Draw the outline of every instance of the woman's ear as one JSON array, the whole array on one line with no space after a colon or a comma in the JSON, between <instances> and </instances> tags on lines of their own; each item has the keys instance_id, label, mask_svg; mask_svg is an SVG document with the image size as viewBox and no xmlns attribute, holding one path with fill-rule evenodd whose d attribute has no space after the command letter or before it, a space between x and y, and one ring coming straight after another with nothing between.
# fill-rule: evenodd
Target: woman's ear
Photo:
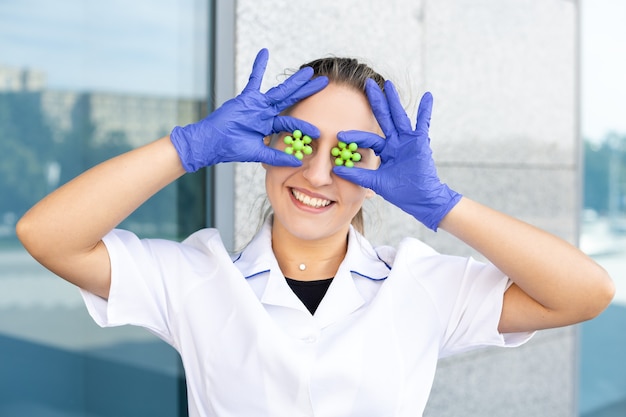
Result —
<instances>
[{"instance_id":1,"label":"woman's ear","mask_svg":"<svg viewBox=\"0 0 626 417\"><path fill-rule=\"evenodd\" d=\"M366 193L365 198L368 199L369 199L375 196L377 194L374 191L368 188L366 188Z\"/></svg>"}]
</instances>

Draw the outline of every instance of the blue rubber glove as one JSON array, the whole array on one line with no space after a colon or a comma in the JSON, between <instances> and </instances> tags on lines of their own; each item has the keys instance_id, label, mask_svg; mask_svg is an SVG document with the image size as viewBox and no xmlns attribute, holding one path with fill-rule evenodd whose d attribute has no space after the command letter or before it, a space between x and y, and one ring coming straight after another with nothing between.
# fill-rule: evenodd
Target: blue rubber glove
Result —
<instances>
[{"instance_id":1,"label":"blue rubber glove","mask_svg":"<svg viewBox=\"0 0 626 417\"><path fill-rule=\"evenodd\" d=\"M368 79L365 90L375 116L386 138L371 133L360 131L345 131L338 134L339 140L347 143L356 142L360 147L373 149L376 154L380 156L381 163L377 170L369 170L357 168L337 167L332 168L337 175L361 186L371 189L388 201L413 216L429 228L435 231L443 218L458 202L463 197L441 182L438 176L432 155L428 133L432 108L432 94L426 93L422 98L418 109L416 127L414 131L403 107L396 90L390 81L386 81L384 94L374 80Z\"/></svg>"},{"instance_id":2,"label":"blue rubber glove","mask_svg":"<svg viewBox=\"0 0 626 417\"><path fill-rule=\"evenodd\" d=\"M262 140L270 134L285 131L289 132L299 129L314 138L319 137L319 130L314 126L304 121L287 116L278 116L281 112L301 100L323 89L328 83L327 77L319 77L312 79L313 69L309 67L302 69L291 76L283 83L270 89L264 94L259 91L269 55L267 49L262 49L257 56L247 85L239 96L227 101L201 121L182 127L175 127L169 136L178 153L184 168L188 172L194 172L203 167L223 162L263 162L271 165L298 166L302 163L295 157L265 145Z\"/></svg>"}]
</instances>

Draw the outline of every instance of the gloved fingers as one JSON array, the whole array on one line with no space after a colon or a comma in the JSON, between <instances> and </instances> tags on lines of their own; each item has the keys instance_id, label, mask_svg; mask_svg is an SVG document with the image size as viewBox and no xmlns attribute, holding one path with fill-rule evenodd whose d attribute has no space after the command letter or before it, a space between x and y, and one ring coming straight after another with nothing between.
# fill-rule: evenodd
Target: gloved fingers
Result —
<instances>
[{"instance_id":1,"label":"gloved fingers","mask_svg":"<svg viewBox=\"0 0 626 417\"><path fill-rule=\"evenodd\" d=\"M371 189L376 192L376 185L379 179L379 173L375 170L370 170L356 167L335 166L332 169L335 174L340 177L362 187Z\"/></svg>"},{"instance_id":2,"label":"gloved fingers","mask_svg":"<svg viewBox=\"0 0 626 417\"><path fill-rule=\"evenodd\" d=\"M365 91L374 114L384 134L388 139L396 136L397 130L391 115L389 105L384 93L373 79L366 79Z\"/></svg>"},{"instance_id":3,"label":"gloved fingers","mask_svg":"<svg viewBox=\"0 0 626 417\"><path fill-rule=\"evenodd\" d=\"M278 111L282 111L290 107L303 99L312 95L316 93L324 88L328 85L328 78L325 76L321 76L312 79L307 82L298 89L288 96L279 102L276 103L276 107Z\"/></svg>"},{"instance_id":4,"label":"gloved fingers","mask_svg":"<svg viewBox=\"0 0 626 417\"><path fill-rule=\"evenodd\" d=\"M432 111L433 99L431 92L426 92L422 97L418 108L416 126L416 132L423 134L428 136Z\"/></svg>"},{"instance_id":5,"label":"gloved fingers","mask_svg":"<svg viewBox=\"0 0 626 417\"><path fill-rule=\"evenodd\" d=\"M280 84L269 89L265 94L266 99L272 104L276 104L283 101L293 94L299 89L310 81L314 71L311 67L305 67L296 72Z\"/></svg>"},{"instance_id":6,"label":"gloved fingers","mask_svg":"<svg viewBox=\"0 0 626 417\"><path fill-rule=\"evenodd\" d=\"M285 152L274 149L269 147L263 144L256 153L255 151L255 156L254 160L249 162L259 162L269 164L267 165L279 166L296 167L301 166L302 163L299 159L292 155L286 154Z\"/></svg>"},{"instance_id":7,"label":"gloved fingers","mask_svg":"<svg viewBox=\"0 0 626 417\"><path fill-rule=\"evenodd\" d=\"M398 93L395 87L391 81L387 80L385 83L385 91L392 119L398 131L405 132L412 131L411 123L402 104Z\"/></svg>"},{"instance_id":8,"label":"gloved fingers","mask_svg":"<svg viewBox=\"0 0 626 417\"><path fill-rule=\"evenodd\" d=\"M356 130L352 130L348 131L343 131L338 133L338 139L345 143L356 143L361 148L371 148L377 156L381 154L384 148L386 143L385 139L374 133Z\"/></svg>"},{"instance_id":9,"label":"gloved fingers","mask_svg":"<svg viewBox=\"0 0 626 417\"><path fill-rule=\"evenodd\" d=\"M252 70L247 84L243 91L243 92L254 91L259 91L262 83L262 81L269 57L269 52L266 48L262 48L258 53L253 64Z\"/></svg>"},{"instance_id":10,"label":"gloved fingers","mask_svg":"<svg viewBox=\"0 0 626 417\"><path fill-rule=\"evenodd\" d=\"M319 129L314 125L305 121L289 116L276 116L273 120L273 133L282 132L292 132L296 130L299 130L303 132L303 134L310 136L312 138L318 138L320 134Z\"/></svg>"}]
</instances>

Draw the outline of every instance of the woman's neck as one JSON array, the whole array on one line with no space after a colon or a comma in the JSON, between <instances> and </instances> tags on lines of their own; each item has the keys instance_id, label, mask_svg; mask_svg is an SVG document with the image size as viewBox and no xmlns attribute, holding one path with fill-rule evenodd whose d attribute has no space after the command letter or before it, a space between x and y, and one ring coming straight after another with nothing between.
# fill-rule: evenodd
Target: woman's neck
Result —
<instances>
[{"instance_id":1,"label":"woman's neck","mask_svg":"<svg viewBox=\"0 0 626 417\"><path fill-rule=\"evenodd\" d=\"M272 248L281 270L285 276L296 280L309 281L334 277L347 252L348 230L319 240L303 240L291 234L275 220L272 229Z\"/></svg>"}]
</instances>

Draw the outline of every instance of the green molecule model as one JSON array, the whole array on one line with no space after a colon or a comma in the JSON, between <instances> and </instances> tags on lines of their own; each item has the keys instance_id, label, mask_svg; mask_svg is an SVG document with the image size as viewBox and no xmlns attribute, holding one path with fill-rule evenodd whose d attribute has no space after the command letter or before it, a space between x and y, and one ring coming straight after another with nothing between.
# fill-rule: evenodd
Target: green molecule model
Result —
<instances>
[{"instance_id":1,"label":"green molecule model","mask_svg":"<svg viewBox=\"0 0 626 417\"><path fill-rule=\"evenodd\" d=\"M355 143L346 144L345 142L339 141L337 146L331 149L331 154L335 159L335 164L339 166L343 165L350 168L354 166L354 162L360 161L362 157L360 153L356 152L359 146Z\"/></svg>"},{"instance_id":2,"label":"green molecule model","mask_svg":"<svg viewBox=\"0 0 626 417\"><path fill-rule=\"evenodd\" d=\"M312 138L307 135L303 135L302 131L298 130L294 130L291 135L285 136L284 140L284 144L289 145L285 148L284 152L288 154L293 155L301 161L305 155L310 155L312 152L312 148L309 144L312 142Z\"/></svg>"}]
</instances>

